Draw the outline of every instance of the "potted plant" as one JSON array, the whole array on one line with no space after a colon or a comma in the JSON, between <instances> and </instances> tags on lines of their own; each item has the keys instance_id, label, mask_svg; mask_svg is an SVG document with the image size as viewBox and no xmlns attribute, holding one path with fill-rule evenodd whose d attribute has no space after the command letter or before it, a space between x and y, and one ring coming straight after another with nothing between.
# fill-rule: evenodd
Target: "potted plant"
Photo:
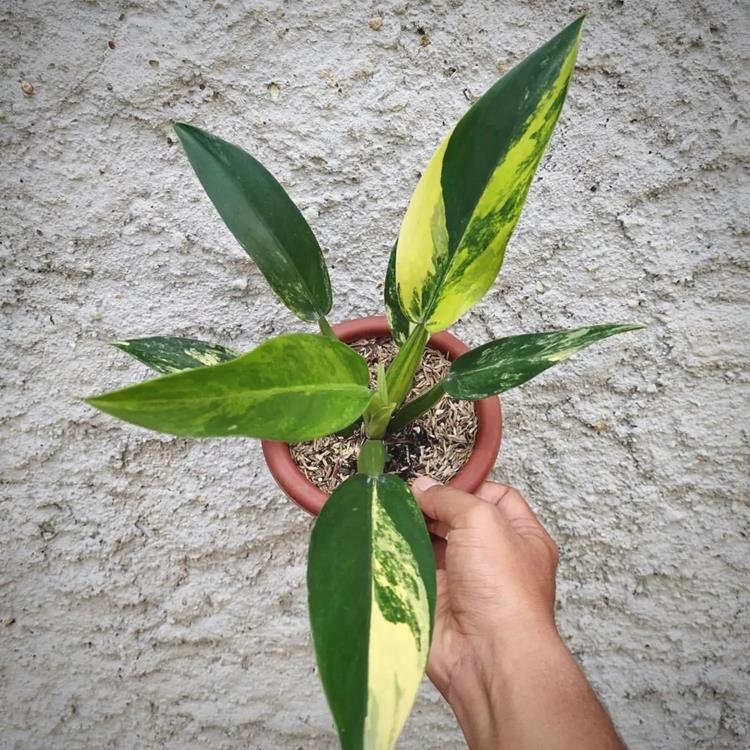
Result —
<instances>
[{"instance_id":1,"label":"potted plant","mask_svg":"<svg viewBox=\"0 0 750 750\"><path fill-rule=\"evenodd\" d=\"M454 403L484 404L478 413L480 434L468 474L456 466L459 485L472 490L487 476L498 452L500 434L499 393L517 386L600 339L639 327L634 325L603 325L501 338L470 350L445 331L483 297L496 278L534 174L560 112L575 62L582 19L577 20L507 73L472 106L438 148L418 182L390 257L385 282L386 319L367 319L332 328L326 317L333 303L328 273L318 242L299 210L268 171L243 150L188 124L174 126L196 174L226 224L262 272L279 299L302 320L318 325L319 333L301 332L280 335L241 355L213 343L170 337L135 339L115 343L163 376L87 400L96 408L134 424L172 434L199 437L261 437L271 470L290 495L317 516L311 537L308 567L309 612L320 674L343 748L393 748L414 701L428 658L435 601L435 571L429 534L406 480L385 468L405 429L434 412L446 395ZM332 490L314 487L295 464L289 445L322 438L358 448L355 471ZM427 367L427 358L444 354L441 372L415 394L412 383ZM363 340L376 352L370 361L346 344ZM391 362L378 361L384 345L391 346Z\"/></svg>"}]
</instances>

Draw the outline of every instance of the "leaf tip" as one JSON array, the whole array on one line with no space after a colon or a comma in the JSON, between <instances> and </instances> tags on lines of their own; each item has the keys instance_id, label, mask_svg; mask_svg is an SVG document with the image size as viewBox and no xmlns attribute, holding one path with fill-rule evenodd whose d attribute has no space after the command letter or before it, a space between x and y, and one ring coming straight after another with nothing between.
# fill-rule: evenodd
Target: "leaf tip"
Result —
<instances>
[{"instance_id":1,"label":"leaf tip","mask_svg":"<svg viewBox=\"0 0 750 750\"><path fill-rule=\"evenodd\" d=\"M564 31L576 31L580 32L580 30L586 20L588 16L586 11L584 11L571 22L568 25Z\"/></svg>"},{"instance_id":2,"label":"leaf tip","mask_svg":"<svg viewBox=\"0 0 750 750\"><path fill-rule=\"evenodd\" d=\"M587 13L585 11L571 22L558 34L558 38L570 38L569 46L577 47L580 42L583 25L587 18Z\"/></svg>"},{"instance_id":3,"label":"leaf tip","mask_svg":"<svg viewBox=\"0 0 750 750\"><path fill-rule=\"evenodd\" d=\"M175 121L172 126L174 131L183 145L184 147L186 138L195 137L203 132L200 129L193 125L182 121Z\"/></svg>"}]
</instances>

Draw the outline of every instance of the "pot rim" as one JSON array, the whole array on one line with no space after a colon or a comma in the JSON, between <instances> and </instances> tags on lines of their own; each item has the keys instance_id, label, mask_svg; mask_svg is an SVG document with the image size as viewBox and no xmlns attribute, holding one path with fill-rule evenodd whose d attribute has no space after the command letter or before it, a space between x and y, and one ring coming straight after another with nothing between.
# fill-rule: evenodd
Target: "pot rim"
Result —
<instances>
[{"instance_id":1,"label":"pot rim","mask_svg":"<svg viewBox=\"0 0 750 750\"><path fill-rule=\"evenodd\" d=\"M476 491L490 474L499 453L502 435L502 415L499 397L494 396L473 402L478 423L474 446L467 462L447 484L470 493ZM312 515L317 515L328 497L326 493L310 482L298 467L291 454L288 444L283 442L262 440L262 450L269 470L280 487L293 502ZM381 315L349 320L332 326L334 333L344 344L365 338L391 335L386 317ZM445 353L452 360L469 351L469 347L448 331L444 331L431 336L426 345Z\"/></svg>"}]
</instances>

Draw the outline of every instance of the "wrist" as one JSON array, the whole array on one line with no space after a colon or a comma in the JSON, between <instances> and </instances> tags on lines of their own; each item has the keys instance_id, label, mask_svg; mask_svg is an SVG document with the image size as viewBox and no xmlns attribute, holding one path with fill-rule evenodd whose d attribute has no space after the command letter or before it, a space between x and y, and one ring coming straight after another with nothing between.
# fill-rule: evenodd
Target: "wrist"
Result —
<instances>
[{"instance_id":1,"label":"wrist","mask_svg":"<svg viewBox=\"0 0 750 750\"><path fill-rule=\"evenodd\" d=\"M505 713L515 702L516 693L525 693L527 682L545 678L545 674L560 667L572 659L551 618L550 621L534 621L503 629L492 638L477 637L468 653L462 658L461 665L452 676L446 697L465 735L469 748L476 750L496 747Z\"/></svg>"},{"instance_id":2,"label":"wrist","mask_svg":"<svg viewBox=\"0 0 750 750\"><path fill-rule=\"evenodd\" d=\"M544 610L540 610L526 616L506 617L502 624L498 624L490 636L477 641L478 656L490 654L496 664L511 665L515 662L522 661L526 663L538 652L554 647L566 648L560 636L552 613Z\"/></svg>"}]
</instances>

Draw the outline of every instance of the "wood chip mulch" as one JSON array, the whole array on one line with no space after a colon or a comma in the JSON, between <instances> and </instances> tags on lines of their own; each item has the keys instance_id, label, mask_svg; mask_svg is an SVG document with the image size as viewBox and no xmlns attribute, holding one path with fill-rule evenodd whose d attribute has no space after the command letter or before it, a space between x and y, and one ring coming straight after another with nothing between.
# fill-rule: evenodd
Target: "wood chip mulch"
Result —
<instances>
[{"instance_id":1,"label":"wood chip mulch","mask_svg":"<svg viewBox=\"0 0 750 750\"><path fill-rule=\"evenodd\" d=\"M468 459L474 444L477 427L476 416L472 402L454 400L446 395L435 407L397 434L385 438L390 459L385 470L398 474L407 481L424 473L444 483L455 476ZM332 492L343 480L356 473L357 456L365 435L359 430L352 437L329 436L290 446L293 458L308 479L326 492ZM428 348L425 352L422 365L407 400L423 393L444 377L450 365L450 360L441 352ZM388 337L354 342L352 347L366 359L370 367L371 382L374 386L376 363L380 360L387 366L396 354L396 346Z\"/></svg>"}]
</instances>

